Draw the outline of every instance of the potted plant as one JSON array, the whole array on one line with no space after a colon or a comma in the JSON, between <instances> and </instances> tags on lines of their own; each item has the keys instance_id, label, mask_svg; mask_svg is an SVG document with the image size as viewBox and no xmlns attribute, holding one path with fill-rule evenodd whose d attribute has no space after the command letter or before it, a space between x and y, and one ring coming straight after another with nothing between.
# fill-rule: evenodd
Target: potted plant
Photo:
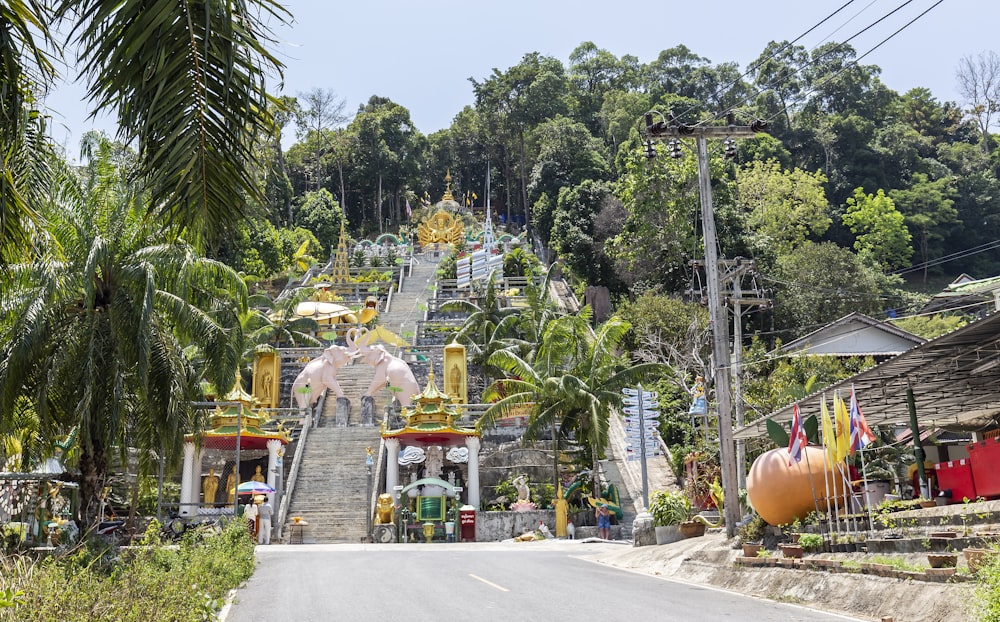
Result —
<instances>
[{"instance_id":1,"label":"potted plant","mask_svg":"<svg viewBox=\"0 0 1000 622\"><path fill-rule=\"evenodd\" d=\"M739 528L739 534L743 550L744 557L752 557L759 554L763 546L762 542L765 533L766 523L760 516L755 513L752 518Z\"/></svg>"},{"instance_id":2,"label":"potted plant","mask_svg":"<svg viewBox=\"0 0 1000 622\"><path fill-rule=\"evenodd\" d=\"M817 552L821 550L823 546L823 538L821 534L807 533L801 533L798 540L798 544L806 551Z\"/></svg>"},{"instance_id":3,"label":"potted plant","mask_svg":"<svg viewBox=\"0 0 1000 622\"><path fill-rule=\"evenodd\" d=\"M653 495L650 504L649 511L653 518L653 523L656 536L657 544L665 544L682 539L679 526L688 519L691 507L688 497L682 492L657 491Z\"/></svg>"}]
</instances>

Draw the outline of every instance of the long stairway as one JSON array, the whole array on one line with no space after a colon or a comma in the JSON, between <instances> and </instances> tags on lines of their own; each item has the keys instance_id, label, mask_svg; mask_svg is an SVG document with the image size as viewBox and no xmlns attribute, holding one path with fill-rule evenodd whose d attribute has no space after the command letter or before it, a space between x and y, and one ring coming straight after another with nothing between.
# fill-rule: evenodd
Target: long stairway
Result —
<instances>
[{"instance_id":1,"label":"long stairway","mask_svg":"<svg viewBox=\"0 0 1000 622\"><path fill-rule=\"evenodd\" d=\"M283 532L290 541L310 543L357 543L366 536L367 522L366 510L367 504L366 448L370 447L377 452L380 441L380 426L361 426L361 397L369 387L374 375L373 367L357 360L337 371L338 382L352 405L347 427L335 427L336 398L328 394L317 426L309 431ZM391 308L380 315L380 323L409 341L413 338L403 333L412 331L423 314L423 306L433 293L437 262L421 260L413 266L411 277L404 279L403 290L394 294ZM380 422L390 397L387 389L375 393L376 423ZM290 528L293 517L299 517L309 524L304 528Z\"/></svg>"}]
</instances>

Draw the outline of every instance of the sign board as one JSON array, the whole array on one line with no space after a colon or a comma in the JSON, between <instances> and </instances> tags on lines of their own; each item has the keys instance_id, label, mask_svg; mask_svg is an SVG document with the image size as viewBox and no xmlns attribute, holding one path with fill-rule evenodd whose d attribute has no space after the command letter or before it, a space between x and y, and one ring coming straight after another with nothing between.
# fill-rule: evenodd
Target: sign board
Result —
<instances>
[{"instance_id":1,"label":"sign board","mask_svg":"<svg viewBox=\"0 0 1000 622\"><path fill-rule=\"evenodd\" d=\"M621 390L624 395L632 397L635 397L639 395L639 389L626 387ZM654 399L658 397L658 393L651 391L642 391L643 399Z\"/></svg>"},{"instance_id":2,"label":"sign board","mask_svg":"<svg viewBox=\"0 0 1000 622\"><path fill-rule=\"evenodd\" d=\"M627 406L622 409L625 415L630 416L637 417L641 415L644 419L658 419L659 415L659 411L644 408L640 410L637 406Z\"/></svg>"}]
</instances>

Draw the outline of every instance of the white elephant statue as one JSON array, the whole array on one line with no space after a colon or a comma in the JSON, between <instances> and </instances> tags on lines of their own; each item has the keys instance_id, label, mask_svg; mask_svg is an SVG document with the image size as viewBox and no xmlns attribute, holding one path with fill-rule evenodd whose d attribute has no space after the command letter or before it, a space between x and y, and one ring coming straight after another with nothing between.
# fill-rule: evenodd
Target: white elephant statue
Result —
<instances>
[{"instance_id":1,"label":"white elephant statue","mask_svg":"<svg viewBox=\"0 0 1000 622\"><path fill-rule=\"evenodd\" d=\"M337 370L352 360L352 354L346 347L335 345L325 349L322 355L309 362L298 375L292 385L292 394L300 409L304 409L308 405L313 406L325 389L329 390L337 397L346 397L336 378ZM308 386L310 391L303 391Z\"/></svg>"},{"instance_id":2,"label":"white elephant statue","mask_svg":"<svg viewBox=\"0 0 1000 622\"><path fill-rule=\"evenodd\" d=\"M402 406L410 406L414 397L420 393L420 388L411 369L405 361L391 354L380 344L370 346L363 346L357 350L364 361L375 368L375 374L371 384L365 395L374 396L377 391L388 386L398 389L394 391L396 397Z\"/></svg>"}]
</instances>

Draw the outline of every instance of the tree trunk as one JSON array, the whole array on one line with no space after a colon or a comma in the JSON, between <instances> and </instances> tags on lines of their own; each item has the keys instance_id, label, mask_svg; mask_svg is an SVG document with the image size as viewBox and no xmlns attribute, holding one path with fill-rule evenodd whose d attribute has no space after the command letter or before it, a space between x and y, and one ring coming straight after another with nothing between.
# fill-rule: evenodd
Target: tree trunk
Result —
<instances>
[{"instance_id":1,"label":"tree trunk","mask_svg":"<svg viewBox=\"0 0 1000 622\"><path fill-rule=\"evenodd\" d=\"M79 484L80 488L80 499L79 516L85 532L89 527L97 524L101 518L98 514L100 510L100 495L105 484L107 469L107 457L102 441L91 439L88 447L86 443L81 443L81 452L79 464L80 474Z\"/></svg>"},{"instance_id":2,"label":"tree trunk","mask_svg":"<svg viewBox=\"0 0 1000 622\"><path fill-rule=\"evenodd\" d=\"M529 246L532 247L532 233L530 223L530 217L526 186L525 160L524 137L523 127L519 129L519 149L520 153L519 164L520 173L521 193L525 221L524 224L526 235L526 240Z\"/></svg>"},{"instance_id":3,"label":"tree trunk","mask_svg":"<svg viewBox=\"0 0 1000 622\"><path fill-rule=\"evenodd\" d=\"M378 228L379 233L383 233L383 219L382 204L383 200L382 193L382 177L380 173L378 176L377 208Z\"/></svg>"}]
</instances>

